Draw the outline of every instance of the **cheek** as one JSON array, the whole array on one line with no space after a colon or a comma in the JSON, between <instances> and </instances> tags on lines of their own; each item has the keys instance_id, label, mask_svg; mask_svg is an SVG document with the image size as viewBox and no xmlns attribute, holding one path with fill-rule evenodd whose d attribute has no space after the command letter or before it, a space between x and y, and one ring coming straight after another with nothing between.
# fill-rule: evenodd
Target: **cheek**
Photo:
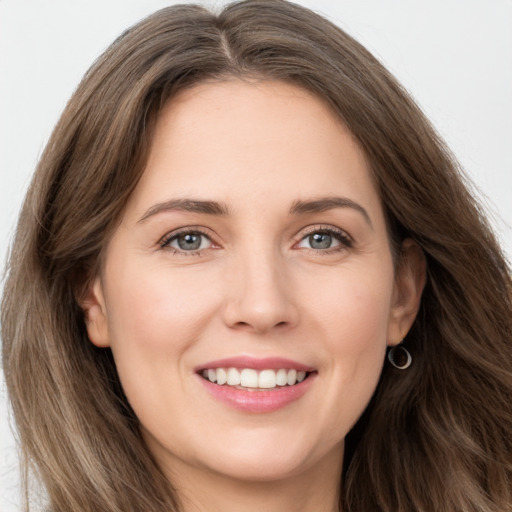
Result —
<instances>
[{"instance_id":1,"label":"cheek","mask_svg":"<svg viewBox=\"0 0 512 512\"><path fill-rule=\"evenodd\" d=\"M217 308L214 298L219 295L203 284L209 282L203 278L195 280L185 272L170 272L165 263L145 267L140 261L138 265L117 266L109 275L111 301L108 306L111 346L120 380L127 399L143 426L163 439L171 440L172 436L179 436L180 429L169 431L168 425L174 421L168 411L187 411L192 418L197 411L188 407L190 402L188 383L193 349L209 324ZM179 438L175 444L180 445Z\"/></svg>"},{"instance_id":2,"label":"cheek","mask_svg":"<svg viewBox=\"0 0 512 512\"><path fill-rule=\"evenodd\" d=\"M194 282L183 272L170 272L162 265L146 266L142 264L124 267L120 265L110 273L110 284L107 304L112 349L118 371L124 390L134 409L144 408L153 400L166 402L171 398L168 393L170 389L178 390L186 371L187 354L201 336L205 326L216 312L215 296L219 296L200 284L208 281L201 279Z\"/></svg>"},{"instance_id":3,"label":"cheek","mask_svg":"<svg viewBox=\"0 0 512 512\"><path fill-rule=\"evenodd\" d=\"M393 287L393 275L383 265L377 266L368 266L363 270L349 267L331 275L329 279L323 280L326 284L323 293L317 295L317 299L310 302L310 312L313 318L317 318L317 329L326 331L329 341L330 349L335 353L340 352L357 354L373 350L375 346L386 343L387 324L389 319Z\"/></svg>"},{"instance_id":4,"label":"cheek","mask_svg":"<svg viewBox=\"0 0 512 512\"><path fill-rule=\"evenodd\" d=\"M333 369L334 381L338 383L340 389L349 390L349 394L355 398L360 395L363 401L371 395L380 375L384 355L386 348L386 337L388 314L388 309L383 306L382 299L367 289L359 289L357 285L351 294L347 286L347 296L340 297L336 303L338 307L337 314L332 314L329 332L327 348L335 362Z\"/></svg>"},{"instance_id":5,"label":"cheek","mask_svg":"<svg viewBox=\"0 0 512 512\"><path fill-rule=\"evenodd\" d=\"M381 372L386 350L386 335L390 309L392 289L392 278L389 273L369 272L364 273L350 272L331 280L330 285L312 311L312 324L316 333L322 333L324 344L319 344L318 349L321 360L327 361L323 370L325 389L325 398L318 415L331 426L332 443L349 431L365 409L377 385Z\"/></svg>"},{"instance_id":6,"label":"cheek","mask_svg":"<svg viewBox=\"0 0 512 512\"><path fill-rule=\"evenodd\" d=\"M214 293L204 285L209 281L197 275L192 281L186 272L171 272L161 264L147 268L142 265L128 267L124 270L119 267L115 272L111 272L111 295L113 299L107 306L114 345L118 339L130 340L135 344L141 344L146 348L153 344L157 348L168 347L174 351L180 343L186 343L188 336L197 329L202 321L215 310Z\"/></svg>"}]
</instances>

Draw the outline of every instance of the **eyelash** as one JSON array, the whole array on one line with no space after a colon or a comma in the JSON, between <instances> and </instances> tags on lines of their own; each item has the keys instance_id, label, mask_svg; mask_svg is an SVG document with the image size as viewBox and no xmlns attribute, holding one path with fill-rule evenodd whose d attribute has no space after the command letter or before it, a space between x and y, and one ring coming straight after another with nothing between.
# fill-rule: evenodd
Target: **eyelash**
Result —
<instances>
[{"instance_id":1,"label":"eyelash","mask_svg":"<svg viewBox=\"0 0 512 512\"><path fill-rule=\"evenodd\" d=\"M331 226L319 225L315 225L310 228L304 233L302 233L296 245L300 243L308 237L315 234L323 234L330 235L339 242L339 245L325 249L303 248L307 251L315 255L330 255L353 247L353 240L345 231Z\"/></svg>"},{"instance_id":2,"label":"eyelash","mask_svg":"<svg viewBox=\"0 0 512 512\"><path fill-rule=\"evenodd\" d=\"M303 248L307 251L316 255L327 255L341 251L345 249L353 247L353 240L347 233L340 229L335 228L331 226L313 226L306 232L302 234L294 246L298 244L310 236L316 234L325 234L331 236L339 242L337 246L325 249ZM167 234L158 244L161 249L169 250L174 254L182 256L199 256L203 253L204 249L186 251L171 247L170 243L182 235L190 234L191 235L199 235L204 237L214 244L209 233L199 228L189 228Z\"/></svg>"},{"instance_id":3,"label":"eyelash","mask_svg":"<svg viewBox=\"0 0 512 512\"><path fill-rule=\"evenodd\" d=\"M204 230L200 228L186 228L176 232L172 232L168 234L163 237L158 244L161 249L168 250L173 254L181 256L201 256L203 251L204 250L190 250L192 251L181 250L170 246L169 244L180 236L188 234L193 235L199 235L204 237L208 239L213 244L210 234Z\"/></svg>"}]
</instances>

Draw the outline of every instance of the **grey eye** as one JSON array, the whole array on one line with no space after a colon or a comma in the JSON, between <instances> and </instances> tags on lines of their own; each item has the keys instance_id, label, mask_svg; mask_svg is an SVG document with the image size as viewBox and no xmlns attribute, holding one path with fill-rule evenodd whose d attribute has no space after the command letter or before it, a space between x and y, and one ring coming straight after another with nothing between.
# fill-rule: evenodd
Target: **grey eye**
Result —
<instances>
[{"instance_id":1,"label":"grey eye","mask_svg":"<svg viewBox=\"0 0 512 512\"><path fill-rule=\"evenodd\" d=\"M201 245L201 240L202 236L197 234L184 234L177 237L177 242L180 249L185 250L198 250Z\"/></svg>"},{"instance_id":2,"label":"grey eye","mask_svg":"<svg viewBox=\"0 0 512 512\"><path fill-rule=\"evenodd\" d=\"M190 251L195 251L207 248L211 245L211 242L207 236L202 234L198 232L184 232L176 235L170 239L167 243L168 246L185 252Z\"/></svg>"},{"instance_id":3,"label":"grey eye","mask_svg":"<svg viewBox=\"0 0 512 512\"><path fill-rule=\"evenodd\" d=\"M309 246L313 249L326 249L331 248L334 241L332 235L328 233L317 232L312 234L307 237L308 238Z\"/></svg>"},{"instance_id":4,"label":"grey eye","mask_svg":"<svg viewBox=\"0 0 512 512\"><path fill-rule=\"evenodd\" d=\"M300 248L311 249L317 251L327 252L328 249L340 250L344 248L348 248L352 246L352 241L344 232L332 229L319 229L316 231L312 231L301 239L298 245Z\"/></svg>"}]
</instances>

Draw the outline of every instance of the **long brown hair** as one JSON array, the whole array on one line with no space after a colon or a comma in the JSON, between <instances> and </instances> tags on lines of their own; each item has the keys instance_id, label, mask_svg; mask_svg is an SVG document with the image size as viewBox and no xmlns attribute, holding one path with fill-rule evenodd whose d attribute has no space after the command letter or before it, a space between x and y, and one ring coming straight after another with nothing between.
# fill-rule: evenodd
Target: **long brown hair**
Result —
<instances>
[{"instance_id":1,"label":"long brown hair","mask_svg":"<svg viewBox=\"0 0 512 512\"><path fill-rule=\"evenodd\" d=\"M177 498L141 439L136 418L122 391L110 350L97 348L88 340L78 298L86 282L97 270L103 251L144 168L155 120L163 104L179 90L203 81L240 77L288 81L313 92L329 103L365 150L394 237L411 237L423 248L428 264L428 277L420 312L405 343L415 359L413 366L403 373L386 364L376 392L362 418L347 438L340 507L346 512L474 511L499 512L512 509L512 289L509 269L479 206L471 196L450 153L407 93L371 54L339 28L309 10L281 0L251 0L230 5L217 15L197 6L173 6L157 12L121 35L90 69L69 102L43 154L23 206L10 258L2 308L3 366L24 456L24 469L31 468L44 484L52 512L148 512L180 510Z\"/></svg>"}]
</instances>

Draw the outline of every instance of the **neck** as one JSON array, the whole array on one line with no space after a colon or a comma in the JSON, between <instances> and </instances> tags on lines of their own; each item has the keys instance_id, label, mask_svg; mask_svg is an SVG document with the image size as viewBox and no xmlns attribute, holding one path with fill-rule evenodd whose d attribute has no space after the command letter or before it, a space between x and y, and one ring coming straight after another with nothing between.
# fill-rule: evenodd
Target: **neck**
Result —
<instances>
[{"instance_id":1,"label":"neck","mask_svg":"<svg viewBox=\"0 0 512 512\"><path fill-rule=\"evenodd\" d=\"M174 465L170 479L180 498L183 512L259 512L263 510L267 512L340 512L339 500L342 464L342 458L338 455L335 459L332 454L301 473L277 480L267 481L253 481L239 480L198 468L188 468L183 472L179 466Z\"/></svg>"}]
</instances>

